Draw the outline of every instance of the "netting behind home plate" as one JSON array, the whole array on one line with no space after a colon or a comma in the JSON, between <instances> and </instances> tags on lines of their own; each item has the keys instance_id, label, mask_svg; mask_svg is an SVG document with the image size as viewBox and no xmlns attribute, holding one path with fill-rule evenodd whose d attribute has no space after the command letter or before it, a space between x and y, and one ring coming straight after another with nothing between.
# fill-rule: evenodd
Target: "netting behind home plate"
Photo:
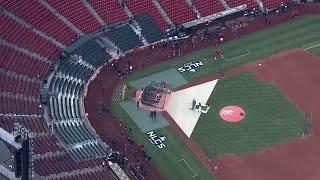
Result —
<instances>
[{"instance_id":1,"label":"netting behind home plate","mask_svg":"<svg viewBox=\"0 0 320 180\"><path fill-rule=\"evenodd\" d=\"M164 106L167 95L171 93L171 87L173 87L165 82L158 83L153 81L149 85L144 88L142 93L141 96L141 103L145 104L143 105L151 106L156 108L160 108L160 109L164 108Z\"/></svg>"}]
</instances>

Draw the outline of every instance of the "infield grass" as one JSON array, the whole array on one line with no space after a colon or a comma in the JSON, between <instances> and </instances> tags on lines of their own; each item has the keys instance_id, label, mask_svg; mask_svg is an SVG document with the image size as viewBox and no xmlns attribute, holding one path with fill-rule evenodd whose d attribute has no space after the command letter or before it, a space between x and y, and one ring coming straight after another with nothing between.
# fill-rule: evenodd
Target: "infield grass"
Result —
<instances>
[{"instance_id":1,"label":"infield grass","mask_svg":"<svg viewBox=\"0 0 320 180\"><path fill-rule=\"evenodd\" d=\"M257 80L254 75L248 72L244 72L231 77L220 79L215 88L208 101L212 106L208 114L201 115L191 137L199 144L202 150L204 150L208 157L213 158L226 154L231 153L239 155L243 155L262 150L266 148L275 146L302 135L304 131L305 118L303 114L297 110L293 103L278 90L278 88L271 84ZM242 107L245 111L245 119L236 123L227 122L221 119L219 115L219 109L229 105L234 105Z\"/></svg>"}]
</instances>

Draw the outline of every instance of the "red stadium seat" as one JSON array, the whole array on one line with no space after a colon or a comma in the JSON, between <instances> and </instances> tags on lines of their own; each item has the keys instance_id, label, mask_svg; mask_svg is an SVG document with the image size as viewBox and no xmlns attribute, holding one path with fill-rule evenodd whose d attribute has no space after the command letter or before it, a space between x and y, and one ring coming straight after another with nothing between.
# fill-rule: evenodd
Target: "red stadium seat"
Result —
<instances>
[{"instance_id":1,"label":"red stadium seat","mask_svg":"<svg viewBox=\"0 0 320 180\"><path fill-rule=\"evenodd\" d=\"M73 23L81 30L86 33L94 31L100 28L100 24L95 19L86 8L81 1L77 0L49 0L48 3L50 4L56 9L64 16L70 20Z\"/></svg>"},{"instance_id":2,"label":"red stadium seat","mask_svg":"<svg viewBox=\"0 0 320 180\"><path fill-rule=\"evenodd\" d=\"M207 16L221 11L225 10L225 9L221 3L220 0L195 0L193 1L196 7L201 12L199 13L203 16Z\"/></svg>"},{"instance_id":3,"label":"red stadium seat","mask_svg":"<svg viewBox=\"0 0 320 180\"><path fill-rule=\"evenodd\" d=\"M189 6L185 0L158 0L158 1L167 14L174 23L174 24L179 25L192 20L196 19L196 13L191 9L193 8Z\"/></svg>"},{"instance_id":4,"label":"red stadium seat","mask_svg":"<svg viewBox=\"0 0 320 180\"><path fill-rule=\"evenodd\" d=\"M126 13L120 3L116 0L88 0L88 1L101 17L107 24L111 24L127 20L128 18L127 14Z\"/></svg>"}]
</instances>

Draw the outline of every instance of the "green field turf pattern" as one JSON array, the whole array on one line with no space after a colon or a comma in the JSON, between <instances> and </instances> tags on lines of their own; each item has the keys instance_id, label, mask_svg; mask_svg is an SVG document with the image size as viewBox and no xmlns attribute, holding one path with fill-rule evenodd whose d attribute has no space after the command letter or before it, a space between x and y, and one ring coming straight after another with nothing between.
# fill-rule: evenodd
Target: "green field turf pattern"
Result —
<instances>
[{"instance_id":1,"label":"green field turf pattern","mask_svg":"<svg viewBox=\"0 0 320 180\"><path fill-rule=\"evenodd\" d=\"M225 54L225 59L230 59L245 54L249 50L251 54L239 58L235 58L232 62L222 61L213 61L211 54L212 50L217 47L211 47L194 52L181 57L169 60L158 64L151 67L142 69L134 72L125 79L126 83L159 72L164 71L170 68L177 68L187 62L195 60L202 60L205 66L195 73L184 73L183 75L186 80L190 81L215 74L217 69L222 66L224 70L257 60L259 60L278 53L282 51L294 48L307 48L320 43L320 16L306 16L301 18L242 37L232 41L226 42L218 48L224 48ZM170 139L175 139L178 143L172 143L165 153L160 156L158 150L152 148L146 139L144 134L141 133L136 126L124 112L118 104L114 104L112 109L116 116L121 117L123 121L128 122L128 125L134 129L132 134L137 143L144 144L153 158L152 161L168 179L190 179L190 174L186 175L188 171L184 166L177 166L176 156L182 154L195 162L194 165L201 170L205 179L210 179L207 171L199 160L193 160L196 158L173 130L169 127L165 128L166 132L166 136ZM255 140L249 137L247 141L252 141L251 152L261 149L266 146L265 142L257 142L263 134L257 132ZM287 127L280 126L270 132L264 132L270 134L270 140L274 139L279 142L278 138L279 136L273 132L282 130ZM282 142L294 136L298 136L296 130L289 130L288 134L283 134ZM223 146L218 147L220 154L233 151ZM320 46L307 50L315 54L320 55ZM249 111L247 115L250 116L262 117L264 115ZM204 149L210 156L214 156L213 147L208 149ZM244 154L249 151L245 149L239 149L238 154ZM276 124L280 121L286 120L278 118L278 121L271 121ZM263 126L256 125L255 128L265 129ZM264 108L263 105L256 104L257 108ZM300 127L301 122L296 125L293 124L292 127ZM202 146L210 147L210 144L203 144ZM274 99L278 104L277 100L269 95L269 98ZM291 115L289 117L294 116L289 112L283 112ZM279 104L272 109L279 108ZM268 142L268 145L272 145L272 142ZM298 117L303 115L298 113ZM248 121L243 121L245 125ZM206 128L212 128L210 125ZM256 145L260 147L252 147ZM214 130L209 131L214 132Z\"/></svg>"},{"instance_id":2,"label":"green field turf pattern","mask_svg":"<svg viewBox=\"0 0 320 180\"><path fill-rule=\"evenodd\" d=\"M186 145L183 141L170 126L156 130L158 135L164 135L168 138L165 142L166 147L164 149L160 149L153 145L147 140L147 136L143 132L142 134L140 130L121 107L120 107L119 103L113 103L113 113L118 117L131 128L131 134L135 141L140 144L143 144L148 154L152 157L151 162L156 165L158 169L162 172L166 179L173 180L177 179L190 180L198 179L205 180L210 180L214 178L211 175L208 170L202 163L192 152ZM195 174L187 166L183 161L178 161L183 158L191 167L197 175L196 177L191 177Z\"/></svg>"},{"instance_id":3,"label":"green field turf pattern","mask_svg":"<svg viewBox=\"0 0 320 180\"><path fill-rule=\"evenodd\" d=\"M302 136L304 128L304 115L299 111L295 107L275 86L258 80L250 72L244 72L237 75L219 80L213 92L208 101L212 106L209 113L201 115L191 137L196 141L209 157L214 158L229 153L233 153L239 155L243 155L262 150L285 142L298 136ZM246 113L245 119L236 123L227 122L221 119L219 115L219 109L229 105L234 105L242 107Z\"/></svg>"}]
</instances>

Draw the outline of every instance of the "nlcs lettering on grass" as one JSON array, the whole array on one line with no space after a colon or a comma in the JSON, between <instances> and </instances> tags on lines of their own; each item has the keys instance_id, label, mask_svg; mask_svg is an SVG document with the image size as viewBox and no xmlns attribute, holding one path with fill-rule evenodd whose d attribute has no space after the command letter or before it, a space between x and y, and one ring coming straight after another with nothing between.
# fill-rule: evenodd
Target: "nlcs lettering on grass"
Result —
<instances>
[{"instance_id":1,"label":"nlcs lettering on grass","mask_svg":"<svg viewBox=\"0 0 320 180\"><path fill-rule=\"evenodd\" d=\"M205 65L201 62L203 61L199 61L195 62L190 62L183 65L184 66L177 69L180 73L186 72L184 71L194 72L198 70L200 66L201 66Z\"/></svg>"},{"instance_id":2,"label":"nlcs lettering on grass","mask_svg":"<svg viewBox=\"0 0 320 180\"><path fill-rule=\"evenodd\" d=\"M145 134L147 134L149 138L148 137L149 142L152 142L150 143L155 145L160 149L162 149L166 147L166 144L165 146L164 142L166 139L167 138L163 135L156 135L154 131L150 131Z\"/></svg>"}]
</instances>

